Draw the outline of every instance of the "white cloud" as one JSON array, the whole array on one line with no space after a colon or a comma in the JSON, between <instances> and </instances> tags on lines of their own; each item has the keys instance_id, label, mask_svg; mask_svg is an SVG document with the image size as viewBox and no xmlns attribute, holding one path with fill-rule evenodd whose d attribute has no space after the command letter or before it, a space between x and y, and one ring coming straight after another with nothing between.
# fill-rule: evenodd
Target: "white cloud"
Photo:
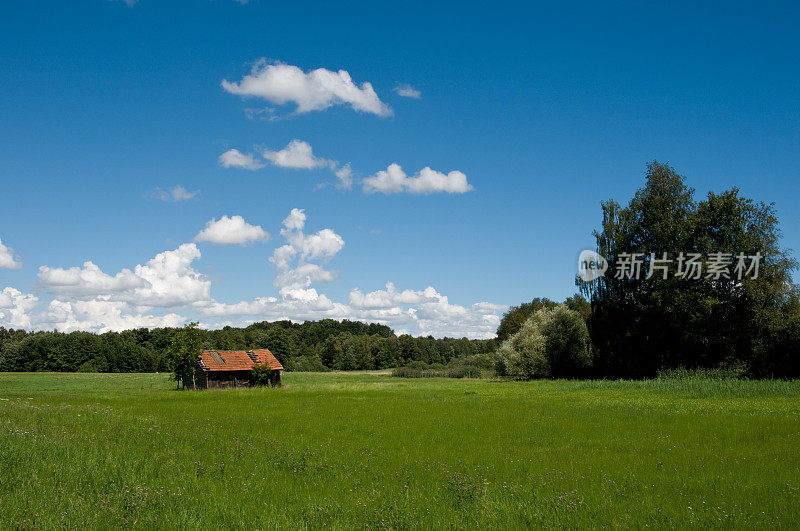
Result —
<instances>
[{"instance_id":1,"label":"white cloud","mask_svg":"<svg viewBox=\"0 0 800 531\"><path fill-rule=\"evenodd\" d=\"M349 298L349 305L356 309L384 309L394 307L398 305L409 305L438 300L440 296L433 287L429 287L422 291L406 290L400 292L396 291L394 284L388 281L385 290L378 290L364 294L357 288L351 291Z\"/></svg>"},{"instance_id":2,"label":"white cloud","mask_svg":"<svg viewBox=\"0 0 800 531\"><path fill-rule=\"evenodd\" d=\"M452 171L447 174L433 170L429 167L425 167L412 177L408 177L398 164L391 164L387 169L378 172L373 176L363 180L363 190L367 193L379 192L385 194L405 192L416 194L427 194L440 192L455 193L464 193L475 189L467 181L466 175L459 171Z\"/></svg>"},{"instance_id":3,"label":"white cloud","mask_svg":"<svg viewBox=\"0 0 800 531\"><path fill-rule=\"evenodd\" d=\"M15 258L13 249L2 244L2 240L0 240L0 268L13 269L18 269L22 268L23 263Z\"/></svg>"},{"instance_id":4,"label":"white cloud","mask_svg":"<svg viewBox=\"0 0 800 531\"><path fill-rule=\"evenodd\" d=\"M114 276L103 273L98 266L88 260L80 267L74 267L67 269L40 266L38 275L40 283L56 296L79 297L94 297L100 294L106 295L130 292L138 288L147 286L146 281L136 275L130 269L123 269Z\"/></svg>"},{"instance_id":5,"label":"white cloud","mask_svg":"<svg viewBox=\"0 0 800 531\"><path fill-rule=\"evenodd\" d=\"M413 87L409 84L399 84L395 86L394 90L399 96L416 99L421 99L421 92Z\"/></svg>"},{"instance_id":6,"label":"white cloud","mask_svg":"<svg viewBox=\"0 0 800 531\"><path fill-rule=\"evenodd\" d=\"M252 170L256 170L264 167L267 161L277 167L299 170L327 169L333 172L337 178L336 188L346 190L352 188L353 182L353 173L350 163L340 166L337 161L315 156L311 145L307 142L297 139L293 139L282 149L275 151L268 149L264 149L261 154L263 159L250 154L245 154L235 149L228 150L219 157L220 164L225 167L237 167ZM325 182L316 184L315 190L332 184L331 183Z\"/></svg>"},{"instance_id":7,"label":"white cloud","mask_svg":"<svg viewBox=\"0 0 800 531\"><path fill-rule=\"evenodd\" d=\"M200 252L195 244L183 244L174 250L161 252L143 265L138 265L132 270L124 269L113 275L106 274L91 261L84 262L83 266L64 269L45 266L39 267L39 285L53 298L43 310L35 312L39 299L32 295L24 295L12 287L0 291L0 325L32 329L57 329L62 331L83 330L98 332L144 327L179 326L187 321L186 317L175 312L152 313L155 308L183 307L187 309L210 302L210 281L191 267L193 261L200 258Z\"/></svg>"},{"instance_id":8,"label":"white cloud","mask_svg":"<svg viewBox=\"0 0 800 531\"><path fill-rule=\"evenodd\" d=\"M177 249L160 253L143 265L137 265L134 270L137 276L146 280L149 285L135 290L132 302L141 305L159 307L169 307L186 305L210 299L210 281L191 267L192 262L200 258L201 254L196 245L192 243L181 244Z\"/></svg>"},{"instance_id":9,"label":"white cloud","mask_svg":"<svg viewBox=\"0 0 800 531\"><path fill-rule=\"evenodd\" d=\"M353 82L349 73L343 69L335 72L322 68L306 72L296 66L278 62L270 63L263 59L255 63L250 74L245 76L238 82L222 81L222 88L232 94L262 98L274 104L282 105L290 102L296 104L296 113L324 110L334 105L348 105L356 111L371 113L380 116L388 116L392 114L391 108L380 100L370 83L365 82L358 86Z\"/></svg>"},{"instance_id":10,"label":"white cloud","mask_svg":"<svg viewBox=\"0 0 800 531\"><path fill-rule=\"evenodd\" d=\"M0 291L0 325L9 328L18 328L30 329L32 324L29 312L37 306L39 300L36 296L29 294L24 294L15 288L7 287Z\"/></svg>"},{"instance_id":11,"label":"white cloud","mask_svg":"<svg viewBox=\"0 0 800 531\"><path fill-rule=\"evenodd\" d=\"M285 228L289 230L301 230L304 228L305 222L307 218L304 209L293 208L288 216L282 222Z\"/></svg>"},{"instance_id":12,"label":"white cloud","mask_svg":"<svg viewBox=\"0 0 800 531\"><path fill-rule=\"evenodd\" d=\"M177 185L172 188L164 190L159 187L157 187L152 191L151 196L157 199L168 202L178 202L187 201L199 195L199 190L193 191L189 191L181 185Z\"/></svg>"},{"instance_id":13,"label":"white cloud","mask_svg":"<svg viewBox=\"0 0 800 531\"><path fill-rule=\"evenodd\" d=\"M500 315L508 307L486 302L479 302L466 307L449 303L447 296L441 296L440 300L433 302L421 304L414 316L418 329L418 336L432 335L436 337L465 337L477 339L494 337L500 322Z\"/></svg>"},{"instance_id":14,"label":"white cloud","mask_svg":"<svg viewBox=\"0 0 800 531\"><path fill-rule=\"evenodd\" d=\"M318 297L316 292L300 292L308 289L313 283L334 281L336 277L335 273L326 270L312 261L330 261L344 246L344 240L331 229L323 229L311 235L306 235L303 230L305 225L306 217L305 210L294 208L284 220L281 234L288 243L276 249L269 261L276 267L278 272L273 284L279 288L282 296L303 300L312 297L315 301Z\"/></svg>"},{"instance_id":15,"label":"white cloud","mask_svg":"<svg viewBox=\"0 0 800 531\"><path fill-rule=\"evenodd\" d=\"M138 308L186 306L197 302L210 300L210 281L191 267L193 261L200 258L201 254L196 245L192 243L180 245L177 249L160 253L143 265L137 265L134 270L124 269L114 275L109 275L101 271L99 267L90 261L85 262L82 267L74 267L67 269L40 266L38 275L40 286L57 299L68 301L86 301L91 300L129 303Z\"/></svg>"},{"instance_id":16,"label":"white cloud","mask_svg":"<svg viewBox=\"0 0 800 531\"><path fill-rule=\"evenodd\" d=\"M280 287L301 288L306 288L314 283L327 283L334 282L337 278L335 273L324 269L318 264L305 263L299 265L295 268L287 268L279 272L275 279L275 284Z\"/></svg>"},{"instance_id":17,"label":"white cloud","mask_svg":"<svg viewBox=\"0 0 800 531\"><path fill-rule=\"evenodd\" d=\"M252 154L245 154L235 149L230 149L219 156L218 160L220 165L226 168L232 168L232 167L250 170L256 170L264 167L265 164L256 160Z\"/></svg>"},{"instance_id":18,"label":"white cloud","mask_svg":"<svg viewBox=\"0 0 800 531\"><path fill-rule=\"evenodd\" d=\"M431 285L422 291L409 290L397 291L390 281L384 290L378 290L364 294L357 288L350 292L349 305L355 318L383 323L396 328L403 325L415 325L419 335L466 337L475 339L494 337L500 318L499 314L507 307L484 302L476 303L468 307L450 304L447 297L438 293Z\"/></svg>"},{"instance_id":19,"label":"white cloud","mask_svg":"<svg viewBox=\"0 0 800 531\"><path fill-rule=\"evenodd\" d=\"M236 215L229 217L224 215L218 220L212 218L206 225L206 227L197 234L194 239L195 242L207 242L219 245L244 245L252 242L269 240L270 236L261 226L252 225L247 223L242 216Z\"/></svg>"},{"instance_id":20,"label":"white cloud","mask_svg":"<svg viewBox=\"0 0 800 531\"><path fill-rule=\"evenodd\" d=\"M341 189L348 190L352 188L353 182L353 172L350 163L348 163L343 166L339 168L334 172L339 181L336 186Z\"/></svg>"},{"instance_id":21,"label":"white cloud","mask_svg":"<svg viewBox=\"0 0 800 531\"><path fill-rule=\"evenodd\" d=\"M139 314L128 303L100 300L78 301L68 301L52 300L49 305L46 312L41 316L40 325L66 332L78 330L89 331L100 333L137 328L173 327L182 326L187 319L173 312L162 316Z\"/></svg>"},{"instance_id":22,"label":"white cloud","mask_svg":"<svg viewBox=\"0 0 800 531\"><path fill-rule=\"evenodd\" d=\"M294 138L284 149L277 151L272 151L268 149L263 152L263 157L267 160L271 161L274 165L284 168L299 169L311 169L327 167L335 167L335 163L326 159L315 157L313 154L311 144Z\"/></svg>"},{"instance_id":23,"label":"white cloud","mask_svg":"<svg viewBox=\"0 0 800 531\"><path fill-rule=\"evenodd\" d=\"M315 320L328 318L340 320L350 317L350 312L344 304L332 302L327 296L319 294L313 289L295 290L281 298L271 297L256 298L251 301L243 301L233 304L228 304L216 302L197 308L199 314L207 318L254 316L261 320L290 320L294 321Z\"/></svg>"}]
</instances>

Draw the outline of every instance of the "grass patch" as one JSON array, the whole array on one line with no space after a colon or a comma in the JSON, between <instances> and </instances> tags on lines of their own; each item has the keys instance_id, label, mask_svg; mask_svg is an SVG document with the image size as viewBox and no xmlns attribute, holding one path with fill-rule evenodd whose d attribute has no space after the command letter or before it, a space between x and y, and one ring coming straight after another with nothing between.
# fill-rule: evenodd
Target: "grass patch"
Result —
<instances>
[{"instance_id":1,"label":"grass patch","mask_svg":"<svg viewBox=\"0 0 800 531\"><path fill-rule=\"evenodd\" d=\"M164 374L0 374L0 380L0 527L163 527L460 528L541 526L794 527L800 504L800 382L723 379L667 379L643 381L561 381L515 382L429 378L405 379L376 374L285 373L284 387L179 393Z\"/></svg>"}]
</instances>

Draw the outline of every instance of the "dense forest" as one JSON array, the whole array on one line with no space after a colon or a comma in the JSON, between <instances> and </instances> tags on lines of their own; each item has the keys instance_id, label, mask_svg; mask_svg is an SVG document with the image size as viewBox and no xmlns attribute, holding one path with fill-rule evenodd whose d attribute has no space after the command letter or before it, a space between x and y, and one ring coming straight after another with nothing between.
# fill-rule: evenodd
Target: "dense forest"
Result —
<instances>
[{"instance_id":1,"label":"dense forest","mask_svg":"<svg viewBox=\"0 0 800 531\"><path fill-rule=\"evenodd\" d=\"M387 326L350 321L319 320L300 324L284 321L255 323L245 328L226 327L218 330L201 330L204 348L226 350L269 348L288 370L363 370L388 368L411 364L446 364L454 359L492 352L496 347L496 341L424 337L398 336ZM99 334L78 331L69 333L10 330L0 327L0 371L137 372L170 371L168 352L177 328L139 329Z\"/></svg>"}]
</instances>

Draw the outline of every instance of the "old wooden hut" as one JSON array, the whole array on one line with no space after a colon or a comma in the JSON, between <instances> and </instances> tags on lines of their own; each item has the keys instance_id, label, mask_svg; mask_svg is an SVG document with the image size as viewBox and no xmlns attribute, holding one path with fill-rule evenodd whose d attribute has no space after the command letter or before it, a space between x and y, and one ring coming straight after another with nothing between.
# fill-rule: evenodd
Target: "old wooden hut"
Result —
<instances>
[{"instance_id":1,"label":"old wooden hut","mask_svg":"<svg viewBox=\"0 0 800 531\"><path fill-rule=\"evenodd\" d=\"M254 384L254 367L263 365L271 369L266 385L280 385L283 367L268 349L255 349L257 350L239 351L207 350L202 352L193 368L183 375L184 386L188 389L222 388L229 387L248 387Z\"/></svg>"}]
</instances>

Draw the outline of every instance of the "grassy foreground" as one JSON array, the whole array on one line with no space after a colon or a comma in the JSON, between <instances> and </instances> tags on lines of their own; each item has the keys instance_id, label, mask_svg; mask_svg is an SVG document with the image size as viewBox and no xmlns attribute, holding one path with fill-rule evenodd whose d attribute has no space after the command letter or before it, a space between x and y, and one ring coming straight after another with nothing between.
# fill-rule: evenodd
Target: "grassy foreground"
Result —
<instances>
[{"instance_id":1,"label":"grassy foreground","mask_svg":"<svg viewBox=\"0 0 800 531\"><path fill-rule=\"evenodd\" d=\"M800 382L697 381L583 382L554 381L523 383L478 380L402 379L370 374L286 374L284 388L194 392L177 392L166 375L0 374L0 528L117 527L462 528L517 528L522 526L795 527L800 504Z\"/></svg>"}]
</instances>

